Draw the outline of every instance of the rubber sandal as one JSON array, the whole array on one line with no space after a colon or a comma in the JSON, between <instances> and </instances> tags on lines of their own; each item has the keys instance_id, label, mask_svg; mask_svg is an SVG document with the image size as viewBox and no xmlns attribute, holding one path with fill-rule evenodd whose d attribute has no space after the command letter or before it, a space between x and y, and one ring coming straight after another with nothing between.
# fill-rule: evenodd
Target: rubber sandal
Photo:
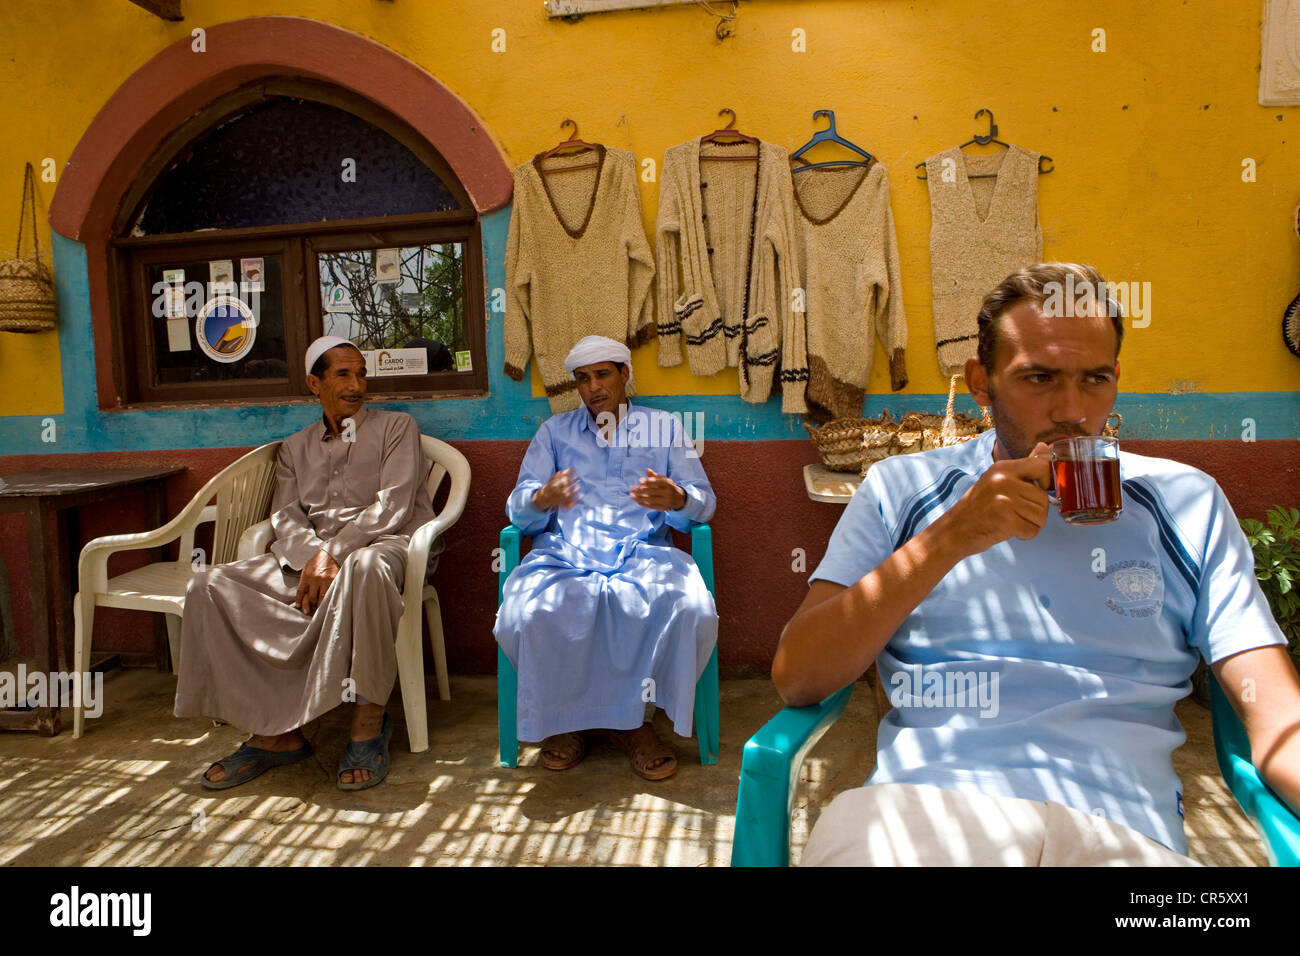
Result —
<instances>
[{"instance_id":1,"label":"rubber sandal","mask_svg":"<svg viewBox=\"0 0 1300 956\"><path fill-rule=\"evenodd\" d=\"M629 756L634 772L648 781L664 780L677 772L677 757L668 746L655 735L655 745L638 749L632 735L639 733L639 729L628 731L609 731L609 738L612 743ZM660 758L668 758L666 762L653 769L648 768L649 762Z\"/></svg>"},{"instance_id":2,"label":"rubber sandal","mask_svg":"<svg viewBox=\"0 0 1300 956\"><path fill-rule=\"evenodd\" d=\"M384 780L389 769L389 744L392 734L392 726L390 717L386 712L383 717L382 730L379 736L363 741L350 741L340 760L338 776L349 770L367 770L372 772L370 779L348 783L337 780L338 789L346 791L357 791L374 787Z\"/></svg>"},{"instance_id":3,"label":"rubber sandal","mask_svg":"<svg viewBox=\"0 0 1300 956\"><path fill-rule=\"evenodd\" d=\"M553 735L542 742L539 761L546 769L561 771L569 769L581 762L587 750L585 735L580 732L570 732L563 734ZM558 751L571 752L571 756L567 758L548 757L548 751Z\"/></svg>"},{"instance_id":4,"label":"rubber sandal","mask_svg":"<svg viewBox=\"0 0 1300 956\"><path fill-rule=\"evenodd\" d=\"M244 743L234 753L210 765L201 778L202 787L211 790L223 790L242 785L274 767L292 764L307 758L314 752L309 742L295 751L277 752L251 747ZM206 775L214 766L221 766L226 775L221 781L211 781ZM243 772L247 767L249 772Z\"/></svg>"}]
</instances>

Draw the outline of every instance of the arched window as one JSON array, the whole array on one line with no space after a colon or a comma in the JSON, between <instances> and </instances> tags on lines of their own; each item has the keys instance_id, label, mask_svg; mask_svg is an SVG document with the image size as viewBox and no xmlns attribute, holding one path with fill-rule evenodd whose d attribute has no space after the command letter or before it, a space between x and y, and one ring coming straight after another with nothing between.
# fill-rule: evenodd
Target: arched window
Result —
<instances>
[{"instance_id":1,"label":"arched window","mask_svg":"<svg viewBox=\"0 0 1300 956\"><path fill-rule=\"evenodd\" d=\"M123 344L119 362L128 402L243 401L298 397L308 393L301 358L310 339L325 333L346 336L367 353L371 394L384 397L483 394L487 386L483 276L477 215L463 188L435 150L401 121L338 88L286 78L259 82L229 94L196 115L159 147L121 203L112 244L115 303Z\"/></svg>"}]
</instances>

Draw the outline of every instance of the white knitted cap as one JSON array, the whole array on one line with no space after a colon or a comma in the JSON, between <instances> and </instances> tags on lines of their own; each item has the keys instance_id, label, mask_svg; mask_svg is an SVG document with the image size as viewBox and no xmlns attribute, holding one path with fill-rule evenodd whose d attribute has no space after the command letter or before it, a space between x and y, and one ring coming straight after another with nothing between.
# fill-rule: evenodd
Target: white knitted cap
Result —
<instances>
[{"instance_id":1,"label":"white knitted cap","mask_svg":"<svg viewBox=\"0 0 1300 956\"><path fill-rule=\"evenodd\" d=\"M624 363L628 369L628 379L625 387L629 394L634 394L634 380L631 361L631 351L625 344L604 336L590 335L580 340L568 354L564 361L565 370L571 375L580 367L603 362Z\"/></svg>"},{"instance_id":2,"label":"white knitted cap","mask_svg":"<svg viewBox=\"0 0 1300 956\"><path fill-rule=\"evenodd\" d=\"M305 359L305 372L310 375L317 360L328 350L338 346L345 345L360 350L353 342L340 336L326 335L316 339L307 347Z\"/></svg>"}]
</instances>

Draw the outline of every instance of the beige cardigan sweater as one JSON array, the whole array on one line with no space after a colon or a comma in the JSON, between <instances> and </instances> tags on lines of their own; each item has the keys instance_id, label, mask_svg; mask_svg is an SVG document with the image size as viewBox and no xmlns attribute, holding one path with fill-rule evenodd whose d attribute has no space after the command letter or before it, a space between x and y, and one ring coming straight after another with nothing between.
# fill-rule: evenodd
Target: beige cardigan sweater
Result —
<instances>
[{"instance_id":1,"label":"beige cardigan sweater","mask_svg":"<svg viewBox=\"0 0 1300 956\"><path fill-rule=\"evenodd\" d=\"M1003 152L987 156L967 155L956 147L925 160L933 220L930 241L934 323L938 361L945 377L963 371L966 359L977 357L977 318L984 296L1014 271L1042 260L1042 233L1037 213L1038 154L1013 145ZM968 173L997 173L996 178L968 180Z\"/></svg>"},{"instance_id":2,"label":"beige cardigan sweater","mask_svg":"<svg viewBox=\"0 0 1300 956\"><path fill-rule=\"evenodd\" d=\"M564 370L564 359L575 343L587 335L605 335L634 348L654 337L653 256L644 231L634 154L624 150L600 146L597 151L547 158L545 168L597 162L597 169L541 176L538 157L517 167L506 251L505 374L519 381L531 356L536 361L553 413L576 409L580 403L574 379Z\"/></svg>"},{"instance_id":3,"label":"beige cardigan sweater","mask_svg":"<svg viewBox=\"0 0 1300 956\"><path fill-rule=\"evenodd\" d=\"M793 198L787 151L769 143L759 143L759 162L703 162L701 156L753 153L753 144L702 144L697 138L669 149L663 161L656 232L659 364L666 367L681 364L683 339L690 368L695 375L711 375L728 366L739 368L739 395L748 402L764 402L776 389L782 390L782 412L805 412L804 389L808 374L803 315L792 308L799 271L795 238Z\"/></svg>"},{"instance_id":4,"label":"beige cardigan sweater","mask_svg":"<svg viewBox=\"0 0 1300 956\"><path fill-rule=\"evenodd\" d=\"M793 173L796 203L799 214L796 218L805 299L809 377L806 395L810 417L816 420L860 416L878 338L890 363L892 389L899 390L907 384L904 354L907 341L907 325L902 303L901 278L887 172L883 165L873 159L868 167L826 167Z\"/></svg>"}]
</instances>

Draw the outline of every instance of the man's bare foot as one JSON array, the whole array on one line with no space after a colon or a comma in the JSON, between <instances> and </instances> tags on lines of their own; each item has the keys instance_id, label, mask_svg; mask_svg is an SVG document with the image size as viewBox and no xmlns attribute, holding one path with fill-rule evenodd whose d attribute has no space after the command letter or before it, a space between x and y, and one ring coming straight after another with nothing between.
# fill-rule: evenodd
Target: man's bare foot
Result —
<instances>
[{"instance_id":1,"label":"man's bare foot","mask_svg":"<svg viewBox=\"0 0 1300 956\"><path fill-rule=\"evenodd\" d=\"M610 731L610 741L630 756L634 771L644 779L655 781L665 779L677 771L677 760L670 747L657 736L650 721L646 721L638 729L622 731Z\"/></svg>"},{"instance_id":2,"label":"man's bare foot","mask_svg":"<svg viewBox=\"0 0 1300 956\"><path fill-rule=\"evenodd\" d=\"M268 736L260 735L252 735L245 743L250 747L277 753L295 751L306 745L306 740L302 733L301 727L284 734ZM210 781L215 783L224 780L226 776L225 769L219 764L215 764L203 775Z\"/></svg>"},{"instance_id":3,"label":"man's bare foot","mask_svg":"<svg viewBox=\"0 0 1300 956\"><path fill-rule=\"evenodd\" d=\"M358 742L372 739L381 735L385 705L371 703L354 705L350 739ZM338 776L341 783L359 783L369 780L373 774L368 770L345 770Z\"/></svg>"}]
</instances>

